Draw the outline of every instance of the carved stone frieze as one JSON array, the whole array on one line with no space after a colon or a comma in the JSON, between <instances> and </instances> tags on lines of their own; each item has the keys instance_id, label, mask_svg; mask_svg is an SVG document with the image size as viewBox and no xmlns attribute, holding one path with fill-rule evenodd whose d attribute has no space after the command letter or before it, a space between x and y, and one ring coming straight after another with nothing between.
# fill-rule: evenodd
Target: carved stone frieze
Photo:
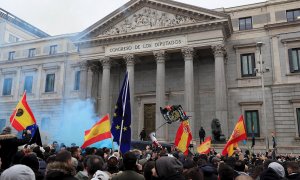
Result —
<instances>
[{"instance_id":1,"label":"carved stone frieze","mask_svg":"<svg viewBox=\"0 0 300 180\"><path fill-rule=\"evenodd\" d=\"M135 63L135 58L133 54L127 54L123 56L123 57L125 61L126 65L131 66L133 66Z\"/></svg>"},{"instance_id":2,"label":"carved stone frieze","mask_svg":"<svg viewBox=\"0 0 300 180\"><path fill-rule=\"evenodd\" d=\"M218 45L213 45L212 48L213 52L215 57L224 57L225 53L226 55L226 50L223 44L216 44Z\"/></svg>"},{"instance_id":3,"label":"carved stone frieze","mask_svg":"<svg viewBox=\"0 0 300 180\"><path fill-rule=\"evenodd\" d=\"M197 20L191 17L168 13L147 7L144 7L138 11L134 14L128 17L123 21L111 27L110 27L106 30L99 36L105 36L122 34L126 33L139 31L152 29L159 28L169 27L188 24L196 23L198 21Z\"/></svg>"},{"instance_id":4,"label":"carved stone frieze","mask_svg":"<svg viewBox=\"0 0 300 180\"><path fill-rule=\"evenodd\" d=\"M185 60L193 60L194 52L194 48L192 47L186 47L181 49L183 56Z\"/></svg>"},{"instance_id":5,"label":"carved stone frieze","mask_svg":"<svg viewBox=\"0 0 300 180\"><path fill-rule=\"evenodd\" d=\"M111 59L109 57L105 57L100 59L100 63L102 64L103 68L103 69L108 68L112 67L111 66Z\"/></svg>"},{"instance_id":6,"label":"carved stone frieze","mask_svg":"<svg viewBox=\"0 0 300 180\"><path fill-rule=\"evenodd\" d=\"M165 51L161 50L162 51L155 51L153 52L155 59L157 63L164 63L167 57L167 55Z\"/></svg>"}]
</instances>

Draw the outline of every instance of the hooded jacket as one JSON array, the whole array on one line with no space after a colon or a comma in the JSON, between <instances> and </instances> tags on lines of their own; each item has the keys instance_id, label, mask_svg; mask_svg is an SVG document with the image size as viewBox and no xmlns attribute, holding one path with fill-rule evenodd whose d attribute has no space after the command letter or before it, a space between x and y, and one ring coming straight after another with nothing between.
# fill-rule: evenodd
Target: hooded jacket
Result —
<instances>
[{"instance_id":1,"label":"hooded jacket","mask_svg":"<svg viewBox=\"0 0 300 180\"><path fill-rule=\"evenodd\" d=\"M217 173L217 169L214 167L210 165L204 165L199 168L202 170L204 176L204 180L217 180L218 178Z\"/></svg>"},{"instance_id":2,"label":"hooded jacket","mask_svg":"<svg viewBox=\"0 0 300 180\"><path fill-rule=\"evenodd\" d=\"M46 169L46 173L45 178L47 180L78 180L74 176L76 172L74 167L65 163L61 162L55 162L48 164L48 165Z\"/></svg>"},{"instance_id":3,"label":"hooded jacket","mask_svg":"<svg viewBox=\"0 0 300 180\"><path fill-rule=\"evenodd\" d=\"M173 157L163 156L165 157L160 157L155 163L155 167L157 174L160 179L167 180L171 179L174 180L183 180L185 179L182 173L183 171L183 166L181 162L177 159Z\"/></svg>"},{"instance_id":4,"label":"hooded jacket","mask_svg":"<svg viewBox=\"0 0 300 180\"><path fill-rule=\"evenodd\" d=\"M18 147L27 143L30 141L31 135L26 135L24 139L18 139L15 135L11 134L1 134L0 137L0 155L2 163L2 164L1 168L5 170L6 169L9 167L15 154L17 153Z\"/></svg>"}]
</instances>

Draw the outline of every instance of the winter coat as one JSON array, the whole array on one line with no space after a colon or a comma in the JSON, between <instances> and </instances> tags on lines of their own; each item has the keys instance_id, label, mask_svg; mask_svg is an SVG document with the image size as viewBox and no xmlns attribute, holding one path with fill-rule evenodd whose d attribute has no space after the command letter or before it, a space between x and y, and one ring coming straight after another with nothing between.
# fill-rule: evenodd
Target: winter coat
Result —
<instances>
[{"instance_id":1,"label":"winter coat","mask_svg":"<svg viewBox=\"0 0 300 180\"><path fill-rule=\"evenodd\" d=\"M128 179L133 180L145 180L144 176L132 170L126 170L122 172L117 174L118 175L112 176L112 180L130 180Z\"/></svg>"},{"instance_id":2,"label":"winter coat","mask_svg":"<svg viewBox=\"0 0 300 180\"><path fill-rule=\"evenodd\" d=\"M52 162L54 163L49 163L46 169L46 171L45 180L78 180L74 176L76 172L74 167L65 163L61 162Z\"/></svg>"},{"instance_id":3,"label":"winter coat","mask_svg":"<svg viewBox=\"0 0 300 180\"><path fill-rule=\"evenodd\" d=\"M79 180L89 180L89 178L87 172L81 171L80 171L75 175L75 179L76 178Z\"/></svg>"},{"instance_id":4,"label":"winter coat","mask_svg":"<svg viewBox=\"0 0 300 180\"><path fill-rule=\"evenodd\" d=\"M204 138L206 134L204 129L202 127L199 131L199 137Z\"/></svg>"},{"instance_id":5,"label":"winter coat","mask_svg":"<svg viewBox=\"0 0 300 180\"><path fill-rule=\"evenodd\" d=\"M288 180L300 180L300 173L295 173L293 174L292 174L288 176L287 177Z\"/></svg>"},{"instance_id":6,"label":"winter coat","mask_svg":"<svg viewBox=\"0 0 300 180\"><path fill-rule=\"evenodd\" d=\"M272 168L269 168L265 170L265 172L264 170L260 176L260 180L284 180L286 179L282 177L277 174Z\"/></svg>"},{"instance_id":7,"label":"winter coat","mask_svg":"<svg viewBox=\"0 0 300 180\"><path fill-rule=\"evenodd\" d=\"M160 157L155 163L155 168L159 179L168 180L183 180L185 179L182 173L183 173L183 166L181 162L177 159L173 157L163 156L165 157Z\"/></svg>"},{"instance_id":8,"label":"winter coat","mask_svg":"<svg viewBox=\"0 0 300 180\"><path fill-rule=\"evenodd\" d=\"M30 141L31 135L26 135L24 139L18 139L15 135L11 134L1 134L0 137L0 155L2 163L2 164L1 168L4 170L8 168L11 164L14 156L17 152L18 150L18 146L24 145Z\"/></svg>"},{"instance_id":9,"label":"winter coat","mask_svg":"<svg viewBox=\"0 0 300 180\"><path fill-rule=\"evenodd\" d=\"M217 169L214 167L210 165L204 165L199 168L202 170L204 176L204 180L217 180L218 178L217 173Z\"/></svg>"}]
</instances>

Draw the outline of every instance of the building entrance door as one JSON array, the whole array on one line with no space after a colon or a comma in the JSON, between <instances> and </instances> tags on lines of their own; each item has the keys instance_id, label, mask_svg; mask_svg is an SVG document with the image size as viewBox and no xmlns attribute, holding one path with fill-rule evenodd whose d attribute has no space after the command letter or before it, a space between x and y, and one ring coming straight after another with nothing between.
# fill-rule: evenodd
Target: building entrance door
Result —
<instances>
[{"instance_id":1,"label":"building entrance door","mask_svg":"<svg viewBox=\"0 0 300 180\"><path fill-rule=\"evenodd\" d=\"M155 126L156 128L155 121L155 114L156 104L144 104L144 126L147 136L147 138L145 139L149 140L149 136L148 138L149 133L153 132L154 130L155 132Z\"/></svg>"}]
</instances>

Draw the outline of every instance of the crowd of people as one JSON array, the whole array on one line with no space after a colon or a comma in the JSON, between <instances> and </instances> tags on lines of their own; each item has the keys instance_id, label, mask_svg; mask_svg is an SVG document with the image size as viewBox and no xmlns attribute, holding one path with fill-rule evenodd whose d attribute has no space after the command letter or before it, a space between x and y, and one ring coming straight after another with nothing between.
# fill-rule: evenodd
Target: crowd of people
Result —
<instances>
[{"instance_id":1,"label":"crowd of people","mask_svg":"<svg viewBox=\"0 0 300 180\"><path fill-rule=\"evenodd\" d=\"M247 150L243 153L238 147L232 157L223 157L212 149L208 155L202 154L191 154L185 155L175 148L170 149L151 146L146 146L143 150L134 149L124 154L114 152L108 148L95 148L89 147L83 150L74 144L69 147L63 145L59 146L57 142L41 147L35 144L27 145L29 137L18 139L11 132L11 128L5 128L0 136L0 155L2 162L0 180L67 180L106 180L110 179L115 180L160 180L235 180L257 180L300 179L299 163L298 158L290 155L282 156L274 156L274 153L256 154L251 153ZM30 136L30 131L26 134Z\"/></svg>"}]
</instances>

